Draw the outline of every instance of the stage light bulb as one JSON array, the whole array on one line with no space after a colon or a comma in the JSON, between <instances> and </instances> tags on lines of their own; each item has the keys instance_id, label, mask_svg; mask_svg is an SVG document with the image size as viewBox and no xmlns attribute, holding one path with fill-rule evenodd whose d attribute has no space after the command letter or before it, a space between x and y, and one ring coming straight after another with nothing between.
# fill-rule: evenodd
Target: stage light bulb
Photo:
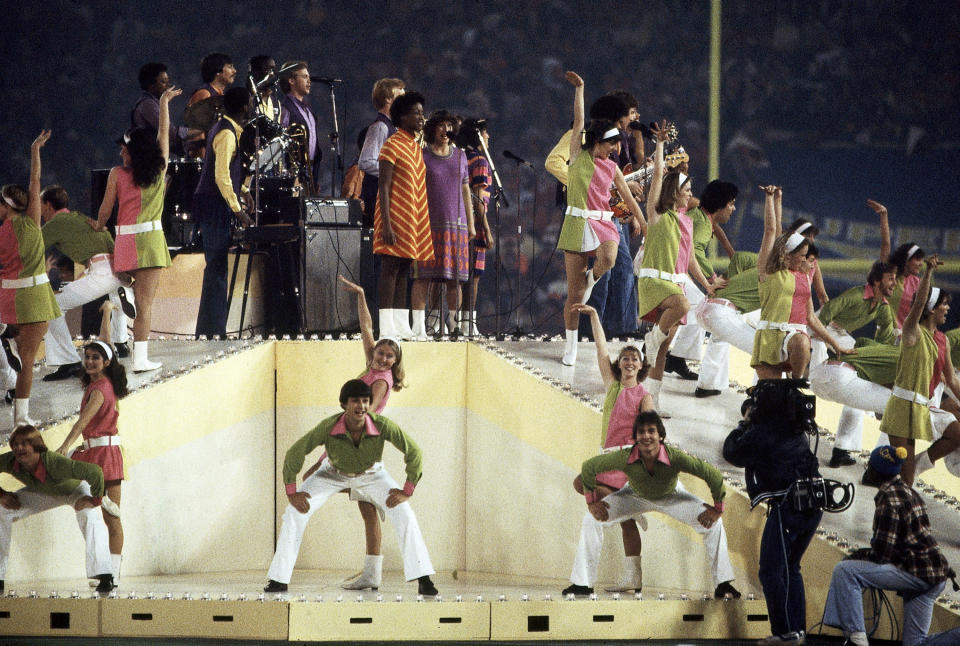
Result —
<instances>
[{"instance_id":1,"label":"stage light bulb","mask_svg":"<svg viewBox=\"0 0 960 646\"><path fill-rule=\"evenodd\" d=\"M591 592L593 593L590 593L589 597L591 601L597 601L598 599L597 595L595 592Z\"/></svg>"},{"instance_id":2,"label":"stage light bulb","mask_svg":"<svg viewBox=\"0 0 960 646\"><path fill-rule=\"evenodd\" d=\"M525 593L521 595L520 600L523 602L528 602L529 600L529 595Z\"/></svg>"},{"instance_id":3,"label":"stage light bulb","mask_svg":"<svg viewBox=\"0 0 960 646\"><path fill-rule=\"evenodd\" d=\"M663 593L659 593L657 596L657 600L659 601L663 601L665 600L665 596Z\"/></svg>"},{"instance_id":4,"label":"stage light bulb","mask_svg":"<svg viewBox=\"0 0 960 646\"><path fill-rule=\"evenodd\" d=\"M359 603L360 603L364 602L364 598L362 594L358 594L356 598L356 602Z\"/></svg>"},{"instance_id":5,"label":"stage light bulb","mask_svg":"<svg viewBox=\"0 0 960 646\"><path fill-rule=\"evenodd\" d=\"M619 601L621 597L619 592L614 592L612 595L612 599L615 601Z\"/></svg>"},{"instance_id":6,"label":"stage light bulb","mask_svg":"<svg viewBox=\"0 0 960 646\"><path fill-rule=\"evenodd\" d=\"M506 598L504 594L500 594L498 597L498 602L505 602Z\"/></svg>"},{"instance_id":7,"label":"stage light bulb","mask_svg":"<svg viewBox=\"0 0 960 646\"><path fill-rule=\"evenodd\" d=\"M164 594L164 600L172 600L172 593L168 592Z\"/></svg>"},{"instance_id":8,"label":"stage light bulb","mask_svg":"<svg viewBox=\"0 0 960 646\"><path fill-rule=\"evenodd\" d=\"M482 595L479 595L479 593L476 597L476 602L478 603L482 603L483 601Z\"/></svg>"},{"instance_id":9,"label":"stage light bulb","mask_svg":"<svg viewBox=\"0 0 960 646\"><path fill-rule=\"evenodd\" d=\"M638 601L642 601L642 594L640 591L636 591L634 595L634 599Z\"/></svg>"},{"instance_id":10,"label":"stage light bulb","mask_svg":"<svg viewBox=\"0 0 960 646\"><path fill-rule=\"evenodd\" d=\"M376 596L376 601L377 603L381 603L383 602L383 598L382 594L378 593Z\"/></svg>"},{"instance_id":11,"label":"stage light bulb","mask_svg":"<svg viewBox=\"0 0 960 646\"><path fill-rule=\"evenodd\" d=\"M403 598L401 594L397 594L395 597L395 602L402 602Z\"/></svg>"},{"instance_id":12,"label":"stage light bulb","mask_svg":"<svg viewBox=\"0 0 960 646\"><path fill-rule=\"evenodd\" d=\"M552 601L552 596L550 593L546 593L544 599L546 601Z\"/></svg>"},{"instance_id":13,"label":"stage light bulb","mask_svg":"<svg viewBox=\"0 0 960 646\"><path fill-rule=\"evenodd\" d=\"M338 594L336 600L337 603L341 603L343 600L343 596L342 594Z\"/></svg>"},{"instance_id":14,"label":"stage light bulb","mask_svg":"<svg viewBox=\"0 0 960 646\"><path fill-rule=\"evenodd\" d=\"M240 593L240 594L238 597L238 601L246 601L246 594L244 593Z\"/></svg>"},{"instance_id":15,"label":"stage light bulb","mask_svg":"<svg viewBox=\"0 0 960 646\"><path fill-rule=\"evenodd\" d=\"M222 601L227 601L229 598L227 593L226 592L222 592L219 598L221 602Z\"/></svg>"},{"instance_id":16,"label":"stage light bulb","mask_svg":"<svg viewBox=\"0 0 960 646\"><path fill-rule=\"evenodd\" d=\"M457 594L455 598L455 601L458 603L462 602L462 596L461 594Z\"/></svg>"},{"instance_id":17,"label":"stage light bulb","mask_svg":"<svg viewBox=\"0 0 960 646\"><path fill-rule=\"evenodd\" d=\"M418 593L416 598L416 602L418 603L422 603L424 599L423 595Z\"/></svg>"},{"instance_id":18,"label":"stage light bulb","mask_svg":"<svg viewBox=\"0 0 960 646\"><path fill-rule=\"evenodd\" d=\"M318 603L322 603L323 601L323 596L322 594L318 594L315 600Z\"/></svg>"}]
</instances>

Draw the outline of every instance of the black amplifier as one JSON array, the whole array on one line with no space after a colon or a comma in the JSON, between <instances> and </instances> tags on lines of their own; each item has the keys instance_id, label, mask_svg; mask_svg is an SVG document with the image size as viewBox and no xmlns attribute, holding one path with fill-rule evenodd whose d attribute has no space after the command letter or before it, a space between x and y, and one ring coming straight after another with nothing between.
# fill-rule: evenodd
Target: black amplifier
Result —
<instances>
[{"instance_id":1,"label":"black amplifier","mask_svg":"<svg viewBox=\"0 0 960 646\"><path fill-rule=\"evenodd\" d=\"M304 198L302 202L304 223L309 226L360 226L362 222L362 205L359 199L340 199L317 197L319 198Z\"/></svg>"}]
</instances>

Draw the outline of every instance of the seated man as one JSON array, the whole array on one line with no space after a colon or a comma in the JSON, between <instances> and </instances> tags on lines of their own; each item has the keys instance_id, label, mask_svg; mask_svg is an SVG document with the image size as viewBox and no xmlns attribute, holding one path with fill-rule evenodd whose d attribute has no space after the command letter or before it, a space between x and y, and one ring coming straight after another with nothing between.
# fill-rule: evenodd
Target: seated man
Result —
<instances>
[{"instance_id":1,"label":"seated man","mask_svg":"<svg viewBox=\"0 0 960 646\"><path fill-rule=\"evenodd\" d=\"M94 230L95 222L77 211L69 211L67 191L59 185L45 187L41 194L42 234L45 248L55 248L74 263L83 265L87 268L79 279L72 281L56 294L57 303L64 314L50 322L44 338L47 365L58 369L44 377L43 381L54 381L76 377L80 372L80 359L71 337L64 315L69 310L108 295L115 308L111 324L111 336L117 347L119 356L124 357L129 354L126 344L128 339L127 320L136 316L132 289L127 291L121 279L129 286L131 279L127 274L116 275L112 270L113 238L109 232Z\"/></svg>"},{"instance_id":2,"label":"seated man","mask_svg":"<svg viewBox=\"0 0 960 646\"><path fill-rule=\"evenodd\" d=\"M25 487L15 492L0 490L0 594L3 590L12 534L12 526L15 521L62 505L71 505L76 511L77 521L86 543L86 576L99 580L96 591L104 595L113 589L112 565L108 540L108 533L99 508L104 491L103 473L99 465L72 460L48 449L40 433L34 426L19 426L10 437L11 452L0 455L0 473L7 473L23 483Z\"/></svg>"},{"instance_id":3,"label":"seated man","mask_svg":"<svg viewBox=\"0 0 960 646\"><path fill-rule=\"evenodd\" d=\"M644 411L637 416L633 426L634 446L594 457L582 464L581 479L589 512L584 519L571 577L572 585L563 590L563 594L586 595L593 593L603 538L603 527L619 523L628 518L638 518L649 512L660 512L687 524L702 535L712 570L715 597L722 598L727 595L738 599L741 595L730 583L734 576L727 549L726 537L721 518L725 493L722 475L715 467L663 443L666 433L661 417L655 411ZM686 491L677 479L680 472L693 474L706 481L715 500L712 506ZM597 475L609 471L624 471L630 484L600 500L598 493Z\"/></svg>"},{"instance_id":4,"label":"seated man","mask_svg":"<svg viewBox=\"0 0 960 646\"><path fill-rule=\"evenodd\" d=\"M834 569L824 612L824 624L841 628L849 643L858 646L868 646L861 595L866 587L895 591L903 597L903 646L926 646L956 644L960 638L960 628L927 638L934 603L944 588L946 579L956 576L933 538L925 506L921 498L899 475L907 454L905 448L888 446L876 447L871 455L864 483L878 486L871 544L852 558L840 562Z\"/></svg>"},{"instance_id":5,"label":"seated man","mask_svg":"<svg viewBox=\"0 0 960 646\"><path fill-rule=\"evenodd\" d=\"M408 502L421 475L422 458L420 449L395 423L383 416L367 413L372 395L370 386L357 378L344 383L340 393L340 404L345 412L325 419L294 444L285 454L283 477L290 506L285 511L274 557L269 568L266 592L287 591L307 523L315 510L322 506L330 496L344 489L350 489L365 495L390 519L398 538L403 560L406 581L418 579L418 594L432 596L439 594L429 576L435 573L415 516ZM385 440L404 453L407 479L402 490L384 469L381 460ZM297 475L303 467L305 456L320 445L324 446L328 455L318 470L304 480L300 488L295 487ZM383 557L367 555L362 577L379 581Z\"/></svg>"}]
</instances>

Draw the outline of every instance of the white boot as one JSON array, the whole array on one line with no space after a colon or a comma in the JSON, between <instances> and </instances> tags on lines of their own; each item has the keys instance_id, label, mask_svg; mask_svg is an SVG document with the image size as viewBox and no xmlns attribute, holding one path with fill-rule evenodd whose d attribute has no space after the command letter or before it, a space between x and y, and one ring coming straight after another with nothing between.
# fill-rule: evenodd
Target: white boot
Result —
<instances>
[{"instance_id":1,"label":"white boot","mask_svg":"<svg viewBox=\"0 0 960 646\"><path fill-rule=\"evenodd\" d=\"M605 587L604 590L608 592L620 592L635 591L639 592L642 588L642 579L641 556L625 556L623 569L619 584L615 586Z\"/></svg>"},{"instance_id":2,"label":"white boot","mask_svg":"<svg viewBox=\"0 0 960 646\"><path fill-rule=\"evenodd\" d=\"M343 582L340 587L349 590L378 589L381 583L383 555L366 555L364 561L364 569L356 578Z\"/></svg>"},{"instance_id":3,"label":"white boot","mask_svg":"<svg viewBox=\"0 0 960 646\"><path fill-rule=\"evenodd\" d=\"M564 353L561 361L564 365L571 366L575 365L577 356L578 342L578 330L574 329L575 330L565 330L566 337Z\"/></svg>"},{"instance_id":4,"label":"white boot","mask_svg":"<svg viewBox=\"0 0 960 646\"><path fill-rule=\"evenodd\" d=\"M427 335L426 328L426 314L424 310L412 310L412 339L416 341L427 341L431 338Z\"/></svg>"},{"instance_id":5,"label":"white boot","mask_svg":"<svg viewBox=\"0 0 960 646\"><path fill-rule=\"evenodd\" d=\"M390 309L382 308L378 310L379 328L380 333L379 338L393 338L396 336L394 322L394 310Z\"/></svg>"},{"instance_id":6,"label":"white boot","mask_svg":"<svg viewBox=\"0 0 960 646\"><path fill-rule=\"evenodd\" d=\"M666 340L668 335L660 329L659 324L654 324L653 328L645 335L644 342L644 353L648 361L651 365L655 364L662 343Z\"/></svg>"},{"instance_id":7,"label":"white boot","mask_svg":"<svg viewBox=\"0 0 960 646\"><path fill-rule=\"evenodd\" d=\"M139 372L152 371L160 368L163 364L159 362L150 361L147 356L148 350L148 341L135 341L133 351L133 372Z\"/></svg>"},{"instance_id":8,"label":"white boot","mask_svg":"<svg viewBox=\"0 0 960 646\"><path fill-rule=\"evenodd\" d=\"M670 418L671 416L665 411L663 409L660 403L660 394L662 387L662 380L649 377L643 382L644 387L651 395L654 410L659 414L661 418Z\"/></svg>"},{"instance_id":9,"label":"white boot","mask_svg":"<svg viewBox=\"0 0 960 646\"><path fill-rule=\"evenodd\" d=\"M585 269L586 285L584 294L581 300L581 303L587 303L592 293L593 288L598 280L595 276L592 268Z\"/></svg>"},{"instance_id":10,"label":"white boot","mask_svg":"<svg viewBox=\"0 0 960 646\"><path fill-rule=\"evenodd\" d=\"M19 399L19 398L14 400L14 428L26 425L36 426L39 423L29 417L29 398Z\"/></svg>"},{"instance_id":11,"label":"white boot","mask_svg":"<svg viewBox=\"0 0 960 646\"><path fill-rule=\"evenodd\" d=\"M480 336L480 334L477 323L477 311L473 310L470 314L470 322L472 326L473 334L475 336Z\"/></svg>"},{"instance_id":12,"label":"white boot","mask_svg":"<svg viewBox=\"0 0 960 646\"><path fill-rule=\"evenodd\" d=\"M934 467L933 463L929 457L927 451L924 451L916 455L915 462L915 475L918 475L926 471L933 469Z\"/></svg>"},{"instance_id":13,"label":"white boot","mask_svg":"<svg viewBox=\"0 0 960 646\"><path fill-rule=\"evenodd\" d=\"M411 340L414 335L410 325L410 309L394 309L394 328L396 336L402 340Z\"/></svg>"},{"instance_id":14,"label":"white boot","mask_svg":"<svg viewBox=\"0 0 960 646\"><path fill-rule=\"evenodd\" d=\"M119 587L121 565L122 559L122 554L115 554L111 553L114 586Z\"/></svg>"}]
</instances>

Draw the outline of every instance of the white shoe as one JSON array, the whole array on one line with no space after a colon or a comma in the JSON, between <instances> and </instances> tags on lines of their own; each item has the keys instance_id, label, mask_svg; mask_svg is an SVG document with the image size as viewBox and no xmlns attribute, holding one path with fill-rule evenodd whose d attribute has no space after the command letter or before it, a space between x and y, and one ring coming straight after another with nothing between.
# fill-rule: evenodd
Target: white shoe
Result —
<instances>
[{"instance_id":1,"label":"white shoe","mask_svg":"<svg viewBox=\"0 0 960 646\"><path fill-rule=\"evenodd\" d=\"M573 366L576 362L578 346L578 330L565 330L565 336L566 336L564 352L561 361L565 366Z\"/></svg>"},{"instance_id":2,"label":"white shoe","mask_svg":"<svg viewBox=\"0 0 960 646\"><path fill-rule=\"evenodd\" d=\"M135 341L133 351L133 371L136 373L150 371L158 369L162 367L162 363L149 360L147 356L148 348L148 341Z\"/></svg>"},{"instance_id":3,"label":"white shoe","mask_svg":"<svg viewBox=\"0 0 960 646\"><path fill-rule=\"evenodd\" d=\"M357 576L344 581L341 585L342 588L348 590L361 590L368 589L377 590L381 584L382 572L382 563L383 559L382 555L365 555L364 568Z\"/></svg>"},{"instance_id":4,"label":"white shoe","mask_svg":"<svg viewBox=\"0 0 960 646\"><path fill-rule=\"evenodd\" d=\"M409 322L410 314L410 309L394 309L394 319L394 332L397 338L404 340L411 340L414 336Z\"/></svg>"},{"instance_id":5,"label":"white shoe","mask_svg":"<svg viewBox=\"0 0 960 646\"><path fill-rule=\"evenodd\" d=\"M120 573L122 558L122 554L115 554L111 553L112 566L113 570L113 579L114 587L119 587Z\"/></svg>"},{"instance_id":6,"label":"white shoe","mask_svg":"<svg viewBox=\"0 0 960 646\"><path fill-rule=\"evenodd\" d=\"M23 399L14 399L14 429L24 425L37 426L38 422L29 417L29 401L28 397Z\"/></svg>"},{"instance_id":7,"label":"white shoe","mask_svg":"<svg viewBox=\"0 0 960 646\"><path fill-rule=\"evenodd\" d=\"M653 328L644 336L644 353L648 362L652 365L657 361L657 357L662 343L666 340L668 335L661 330L659 324L654 324Z\"/></svg>"},{"instance_id":8,"label":"white shoe","mask_svg":"<svg viewBox=\"0 0 960 646\"><path fill-rule=\"evenodd\" d=\"M624 556L624 566L619 584L615 586L605 587L604 590L608 592L625 592L632 591L639 592L642 588L642 577L641 556Z\"/></svg>"}]
</instances>

